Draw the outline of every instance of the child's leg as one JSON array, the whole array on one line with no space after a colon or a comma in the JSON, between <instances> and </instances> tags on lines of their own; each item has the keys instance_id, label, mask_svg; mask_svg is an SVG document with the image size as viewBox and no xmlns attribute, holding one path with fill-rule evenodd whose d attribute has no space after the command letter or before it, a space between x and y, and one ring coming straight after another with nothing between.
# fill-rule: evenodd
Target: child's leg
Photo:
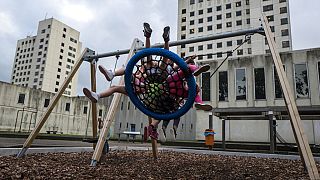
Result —
<instances>
[{"instance_id":1,"label":"child's leg","mask_svg":"<svg viewBox=\"0 0 320 180\"><path fill-rule=\"evenodd\" d=\"M119 93L123 93L121 94L127 95L127 93L124 86L114 85L112 86L108 89L105 91L100 93L99 96L101 98L107 97L111 95L116 92Z\"/></svg>"},{"instance_id":2,"label":"child's leg","mask_svg":"<svg viewBox=\"0 0 320 180\"><path fill-rule=\"evenodd\" d=\"M105 69L103 66L99 65L98 67L100 71L105 77L108 81L111 81L114 77L115 76L119 76L124 75L125 71L125 67L120 67L122 68L116 69L113 73L113 71L109 69L110 70Z\"/></svg>"},{"instance_id":3,"label":"child's leg","mask_svg":"<svg viewBox=\"0 0 320 180\"><path fill-rule=\"evenodd\" d=\"M163 35L164 42L164 46L163 48L167 50L169 50L169 46L170 34L170 28L171 27L167 26L164 28ZM163 62L167 64L173 64L173 62L169 59L164 57ZM165 67L164 68L165 64L162 64L161 67L162 69L166 68Z\"/></svg>"},{"instance_id":4,"label":"child's leg","mask_svg":"<svg viewBox=\"0 0 320 180\"><path fill-rule=\"evenodd\" d=\"M150 48L151 44L150 39L152 31L152 30L149 24L147 23L145 23L143 24L144 28L144 36L146 37L145 42L145 48ZM152 58L153 57L149 56L147 58L147 63L148 67L152 67L149 65L151 65L150 63L152 62Z\"/></svg>"},{"instance_id":5,"label":"child's leg","mask_svg":"<svg viewBox=\"0 0 320 180\"><path fill-rule=\"evenodd\" d=\"M152 121L150 125L149 125L147 129L148 133L148 137L149 135L152 139L156 139L157 141L158 137L157 129L159 122L160 124L160 120L158 120L152 119Z\"/></svg>"}]
</instances>

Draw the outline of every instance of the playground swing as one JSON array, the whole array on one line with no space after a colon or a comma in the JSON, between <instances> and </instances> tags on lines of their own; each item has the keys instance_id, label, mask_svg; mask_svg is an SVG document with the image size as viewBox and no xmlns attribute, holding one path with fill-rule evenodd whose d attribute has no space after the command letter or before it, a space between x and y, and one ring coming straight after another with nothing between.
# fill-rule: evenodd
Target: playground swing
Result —
<instances>
[{"instance_id":1,"label":"playground swing","mask_svg":"<svg viewBox=\"0 0 320 180\"><path fill-rule=\"evenodd\" d=\"M304 166L308 172L310 179L319 179L319 174L303 128L295 100L291 90L281 62L281 58L278 51L268 22L267 17L263 15L262 23L263 27L252 29L209 36L190 39L180 40L169 43L170 46L175 46L219 39L244 35L250 33L257 33L267 37L268 44L270 49L273 61L275 65L283 92L286 105L297 144L298 144L301 159ZM50 103L46 111L38 122L35 128L28 137L22 148L17 155L17 157L22 157L30 147L33 141L39 133L44 124L73 77L78 70L83 61L92 62L95 59L112 56L123 54L128 54L128 60L134 55L135 51L143 49L141 45L141 40L135 39L130 49L127 49L115 52L111 52L98 55L95 55L93 50L86 48L76 62L73 69L59 89L53 99ZM104 144L107 137L108 131L115 116L115 112L120 101L121 95L122 94L116 93L113 98L108 112L104 121L105 121L96 146L94 145L94 151L91 162L91 166L96 166L98 161L99 161L104 148ZM128 94L131 94L130 98L133 98L137 105L142 105L140 110L144 110L147 113L154 113L143 104L134 93L134 89L131 84L132 80L132 76L133 68L136 62L132 61L131 68L126 71L126 79ZM92 103L93 137L96 137L96 108L95 103ZM91 78L92 91L95 91L95 70L91 62ZM180 68L186 73L187 81L190 81L192 76L186 71L185 63L181 63ZM188 99L187 103L176 111L177 115L179 113L183 114L182 109L188 109L188 104L192 102ZM121 78L119 85L123 85L125 81ZM188 87L192 89L193 82L188 83ZM163 44L153 45L152 47L162 47ZM162 117L164 114L154 114ZM192 96L189 92L188 98ZM170 115L173 116L174 113Z\"/></svg>"}]
</instances>

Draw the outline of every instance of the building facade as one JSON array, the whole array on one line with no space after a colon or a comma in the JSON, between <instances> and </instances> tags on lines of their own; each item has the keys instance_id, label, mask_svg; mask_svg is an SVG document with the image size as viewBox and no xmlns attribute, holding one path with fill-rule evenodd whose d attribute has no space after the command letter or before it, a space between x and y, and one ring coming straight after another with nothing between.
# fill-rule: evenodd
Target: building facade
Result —
<instances>
[{"instance_id":1,"label":"building facade","mask_svg":"<svg viewBox=\"0 0 320 180\"><path fill-rule=\"evenodd\" d=\"M27 87L38 89L49 92L57 92L64 80L70 72L80 54L82 44L79 40L80 32L53 18L49 18L39 22L38 28L36 36L29 36L26 38L18 40L16 50L16 54L14 60L11 78L11 83ZM77 87L77 73L68 86L64 94L67 96L75 96Z\"/></svg>"},{"instance_id":2,"label":"building facade","mask_svg":"<svg viewBox=\"0 0 320 180\"><path fill-rule=\"evenodd\" d=\"M1 82L0 83L0 131L13 132L20 132L24 133L31 132L46 111L55 94L37 89ZM86 97L80 97L78 96L74 97L62 96L51 113L41 130L40 133L54 132L58 134L83 135L92 136L92 126L91 103ZM97 104L98 119L102 120L103 116L107 111L107 106L101 103Z\"/></svg>"},{"instance_id":3,"label":"building facade","mask_svg":"<svg viewBox=\"0 0 320 180\"><path fill-rule=\"evenodd\" d=\"M267 16L271 29L274 34L280 52L283 52L292 50L291 30L289 12L289 0L178 0L178 39L188 39L210 35L249 29L261 27L261 23L259 19L261 19L263 14ZM225 58L225 52L233 50L244 41L244 37L236 37L228 38L179 46L177 50L181 56L198 55L205 55L198 57L198 61L205 60L213 60ZM258 36L252 36L251 42L250 41L239 48L233 55L233 57L238 57L250 55L264 54L270 52L267 42L264 36L260 35ZM215 55L206 55L209 53L218 53Z\"/></svg>"}]
</instances>

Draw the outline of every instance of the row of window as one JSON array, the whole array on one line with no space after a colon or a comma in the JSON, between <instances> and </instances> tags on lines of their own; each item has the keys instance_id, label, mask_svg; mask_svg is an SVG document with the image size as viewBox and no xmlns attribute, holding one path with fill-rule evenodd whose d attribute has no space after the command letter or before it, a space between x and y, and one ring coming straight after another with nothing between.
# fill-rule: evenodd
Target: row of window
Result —
<instances>
[{"instance_id":1,"label":"row of window","mask_svg":"<svg viewBox=\"0 0 320 180\"><path fill-rule=\"evenodd\" d=\"M294 64L294 75L296 98L310 98L309 81L308 72L306 64ZM236 100L247 100L247 77L245 68L236 68L235 71L235 96ZM254 68L254 98L257 100L266 100L266 81L265 72L264 68ZM228 79L228 71L220 71L218 74L218 79L219 101L228 101L228 95L230 81L229 83ZM204 101L210 101L210 82L211 84L210 77L210 73L202 73L202 97ZM274 88L274 92L275 98L283 98L283 95L280 83L279 78L275 69L273 71ZM318 62L318 67L319 85L320 83L320 62Z\"/></svg>"},{"instance_id":2,"label":"row of window","mask_svg":"<svg viewBox=\"0 0 320 180\"><path fill-rule=\"evenodd\" d=\"M25 102L25 98L26 94L22 93L20 93L18 97L18 104L24 104ZM50 102L50 101L51 100L46 98L44 102L43 108L44 107L48 107ZM65 111L70 111L71 103L66 103L65 106ZM85 106L83 108L83 114L87 114L88 112L88 108L89 107ZM103 110L101 109L99 109L98 116L102 116L102 114Z\"/></svg>"},{"instance_id":3,"label":"row of window","mask_svg":"<svg viewBox=\"0 0 320 180\"><path fill-rule=\"evenodd\" d=\"M238 1L234 3L235 5L235 7L241 7L242 3L241 1ZM232 5L233 4L229 3L225 5L225 9L231 9ZM221 11L222 10L222 6L216 6L216 10L219 11ZM190 5L191 5L195 4L196 0L190 0ZM246 0L245 3L247 5L249 5L249 0ZM198 0L198 3L202 3L204 1L202 0Z\"/></svg>"}]
</instances>

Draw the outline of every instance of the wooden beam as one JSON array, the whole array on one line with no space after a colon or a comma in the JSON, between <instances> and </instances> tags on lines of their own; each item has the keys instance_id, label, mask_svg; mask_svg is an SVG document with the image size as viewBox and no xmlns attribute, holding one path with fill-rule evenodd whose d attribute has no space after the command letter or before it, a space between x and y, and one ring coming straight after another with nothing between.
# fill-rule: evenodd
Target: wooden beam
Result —
<instances>
[{"instance_id":1,"label":"wooden beam","mask_svg":"<svg viewBox=\"0 0 320 180\"><path fill-rule=\"evenodd\" d=\"M40 120L37 124L35 128L30 134L24 144L21 150L18 154L17 157L22 157L31 145L33 141L39 133L44 124L60 98L64 92L71 80L78 70L83 61L84 58L87 54L89 50L88 48L85 48L80 56L76 62L69 75L65 80L62 85L59 89L58 91L55 95L47 108L46 112L43 114Z\"/></svg>"},{"instance_id":2,"label":"wooden beam","mask_svg":"<svg viewBox=\"0 0 320 180\"><path fill-rule=\"evenodd\" d=\"M284 71L281 59L274 40L272 32L271 32L267 17L263 15L262 23L264 28L268 43L273 59L279 79L283 92L286 104L290 118L290 122L291 122L294 135L299 148L299 152L301 157L301 159L308 172L310 179L320 179L318 171L308 142L307 137L304 131L299 114L293 93L290 87L289 82Z\"/></svg>"},{"instance_id":3,"label":"wooden beam","mask_svg":"<svg viewBox=\"0 0 320 180\"><path fill-rule=\"evenodd\" d=\"M91 107L92 113L92 137L93 139L97 138L97 104L91 101L92 109ZM91 90L92 92L96 92L96 61L94 60L92 60L90 64L91 78ZM93 147L95 150L96 144L96 143L93 143Z\"/></svg>"},{"instance_id":4,"label":"wooden beam","mask_svg":"<svg viewBox=\"0 0 320 180\"><path fill-rule=\"evenodd\" d=\"M91 166L96 166L97 162L100 160L104 145L107 139L107 135L109 131L109 129L114 119L122 94L118 93L115 93L109 108L109 110L105 118L103 127L100 134L95 150L92 157ZM136 49L137 49L141 41L137 40L139 39L134 39L130 51L128 55L127 60L125 64L129 61L134 54ZM120 80L119 85L124 85L124 76L122 76Z\"/></svg>"}]
</instances>

